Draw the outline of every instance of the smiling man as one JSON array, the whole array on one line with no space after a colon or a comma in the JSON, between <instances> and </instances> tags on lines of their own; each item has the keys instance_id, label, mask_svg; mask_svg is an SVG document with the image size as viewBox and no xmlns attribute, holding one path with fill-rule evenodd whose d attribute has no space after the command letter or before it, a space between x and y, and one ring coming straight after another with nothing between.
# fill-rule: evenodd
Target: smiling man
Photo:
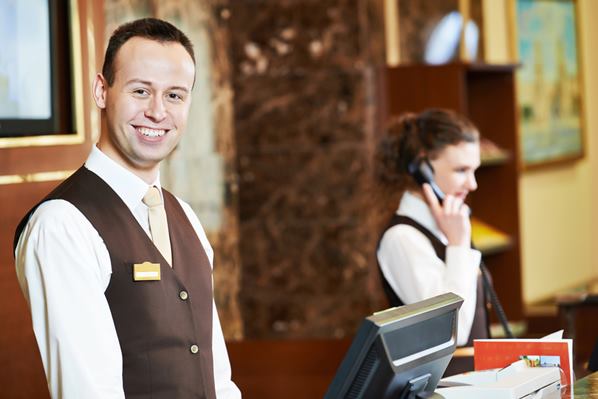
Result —
<instances>
[{"instance_id":1,"label":"smiling man","mask_svg":"<svg viewBox=\"0 0 598 399\"><path fill-rule=\"evenodd\" d=\"M94 100L103 113L102 136L82 167L31 210L21 222L15 235L16 270L23 292L30 305L34 329L52 398L241 398L240 392L232 381L229 361L218 316L213 302L212 271L213 252L202 227L189 205L160 187L159 164L175 149L186 129L195 75L195 60L191 42L180 30L166 22L152 18L138 20L121 26L113 33L106 52L103 69L93 81Z\"/></svg>"}]
</instances>

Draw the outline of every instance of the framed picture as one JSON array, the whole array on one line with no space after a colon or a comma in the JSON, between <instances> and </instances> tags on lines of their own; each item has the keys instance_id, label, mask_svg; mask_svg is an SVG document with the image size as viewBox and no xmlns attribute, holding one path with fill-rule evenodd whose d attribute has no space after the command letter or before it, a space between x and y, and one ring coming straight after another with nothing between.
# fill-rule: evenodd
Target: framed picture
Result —
<instances>
[{"instance_id":1,"label":"framed picture","mask_svg":"<svg viewBox=\"0 0 598 399\"><path fill-rule=\"evenodd\" d=\"M0 94L0 148L42 145L69 144L78 144L84 141L84 133L79 118L82 112L76 91L80 91L82 77L79 68L73 68L73 60L80 62L80 44L77 0L5 0L0 3Z\"/></svg>"},{"instance_id":2,"label":"framed picture","mask_svg":"<svg viewBox=\"0 0 598 399\"><path fill-rule=\"evenodd\" d=\"M520 150L520 159L523 170L582 158L584 153L582 102L581 94L582 88L577 27L577 5L575 0L515 0L516 33L514 37L519 60L522 65L517 74L517 84L519 116Z\"/></svg>"}]
</instances>

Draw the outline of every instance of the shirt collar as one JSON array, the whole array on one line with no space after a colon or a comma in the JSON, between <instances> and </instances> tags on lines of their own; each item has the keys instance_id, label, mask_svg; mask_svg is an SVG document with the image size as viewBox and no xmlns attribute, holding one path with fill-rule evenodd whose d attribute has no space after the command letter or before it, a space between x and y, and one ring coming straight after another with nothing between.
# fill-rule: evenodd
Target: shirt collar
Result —
<instances>
[{"instance_id":1,"label":"shirt collar","mask_svg":"<svg viewBox=\"0 0 598 399\"><path fill-rule=\"evenodd\" d=\"M94 145L88 158L85 164L86 168L97 175L109 185L123 201L132 212L141 202L150 187L146 182L129 170L117 163L105 154ZM161 188L159 180L159 172L156 180L152 185L156 186L161 192Z\"/></svg>"},{"instance_id":2,"label":"shirt collar","mask_svg":"<svg viewBox=\"0 0 598 399\"><path fill-rule=\"evenodd\" d=\"M446 244L448 241L438 226L427 203L420 197L408 191L406 191L403 195L400 202L399 207L396 213L400 215L407 216L411 218L429 230L444 243Z\"/></svg>"}]
</instances>

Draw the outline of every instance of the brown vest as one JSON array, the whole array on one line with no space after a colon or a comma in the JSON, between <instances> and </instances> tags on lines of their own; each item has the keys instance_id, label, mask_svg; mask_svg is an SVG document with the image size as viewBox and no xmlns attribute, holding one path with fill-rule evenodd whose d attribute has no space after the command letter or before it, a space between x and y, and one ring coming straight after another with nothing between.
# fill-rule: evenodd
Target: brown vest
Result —
<instances>
[{"instance_id":1,"label":"brown vest","mask_svg":"<svg viewBox=\"0 0 598 399\"><path fill-rule=\"evenodd\" d=\"M481 339L489 337L487 308L485 299L486 297L481 275L478 275L477 284L477 295L475 315L468 341L466 346L473 346L473 339ZM445 262L446 254L446 245L441 242L435 235L426 228L414 220L406 216L398 215L394 215L390 222L383 233L378 244L378 247L384 233L393 226L401 224L405 224L413 227L426 236L430 241L438 258ZM383 286L388 299L391 306L401 306L405 304L396 294L384 276L379 268L380 273Z\"/></svg>"},{"instance_id":2,"label":"brown vest","mask_svg":"<svg viewBox=\"0 0 598 399\"><path fill-rule=\"evenodd\" d=\"M121 199L101 178L83 167L60 185L41 202L53 199L62 199L71 203L90 221L105 243L111 258L112 276L105 294L112 314L123 356L123 381L126 398L150 398L154 399L197 398L215 399L212 345L212 303L213 299L211 266L201 243L176 198L164 189L163 193L172 249L173 268L171 268ZM133 281L133 264L145 262L160 263L161 281ZM16 243L26 223L39 204L30 211L17 228L15 239Z\"/></svg>"}]
</instances>

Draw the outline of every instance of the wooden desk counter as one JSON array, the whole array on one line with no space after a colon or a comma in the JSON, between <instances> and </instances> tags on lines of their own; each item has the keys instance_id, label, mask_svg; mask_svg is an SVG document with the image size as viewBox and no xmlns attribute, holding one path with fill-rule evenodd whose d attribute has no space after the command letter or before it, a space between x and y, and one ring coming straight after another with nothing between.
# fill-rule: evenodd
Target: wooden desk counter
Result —
<instances>
[{"instance_id":1,"label":"wooden desk counter","mask_svg":"<svg viewBox=\"0 0 598 399\"><path fill-rule=\"evenodd\" d=\"M337 340L265 340L228 342L227 345L232 366L232 378L242 391L244 399L314 399L323 397L339 365L351 343L350 339ZM574 385L574 395L570 395L570 387L562 394L562 399L598 399L598 372L577 381Z\"/></svg>"},{"instance_id":2,"label":"wooden desk counter","mask_svg":"<svg viewBox=\"0 0 598 399\"><path fill-rule=\"evenodd\" d=\"M574 340L573 351L573 357L575 360L575 371L579 374L585 374L585 367L590 358L598 337L598 324L596 320L598 316L598 293L592 291L590 292L584 292L557 297L556 300L565 331L565 337L570 338Z\"/></svg>"},{"instance_id":3,"label":"wooden desk counter","mask_svg":"<svg viewBox=\"0 0 598 399\"><path fill-rule=\"evenodd\" d=\"M243 399L307 399L322 398L334 376L336 371L351 343L351 339L289 340L247 340L227 343L228 350L232 368L232 379L243 392Z\"/></svg>"},{"instance_id":4,"label":"wooden desk counter","mask_svg":"<svg viewBox=\"0 0 598 399\"><path fill-rule=\"evenodd\" d=\"M562 396L562 398L571 399L594 399L598 398L598 373L594 373L584 378L577 381L574 385L574 395L572 395L568 392L565 392Z\"/></svg>"}]
</instances>

